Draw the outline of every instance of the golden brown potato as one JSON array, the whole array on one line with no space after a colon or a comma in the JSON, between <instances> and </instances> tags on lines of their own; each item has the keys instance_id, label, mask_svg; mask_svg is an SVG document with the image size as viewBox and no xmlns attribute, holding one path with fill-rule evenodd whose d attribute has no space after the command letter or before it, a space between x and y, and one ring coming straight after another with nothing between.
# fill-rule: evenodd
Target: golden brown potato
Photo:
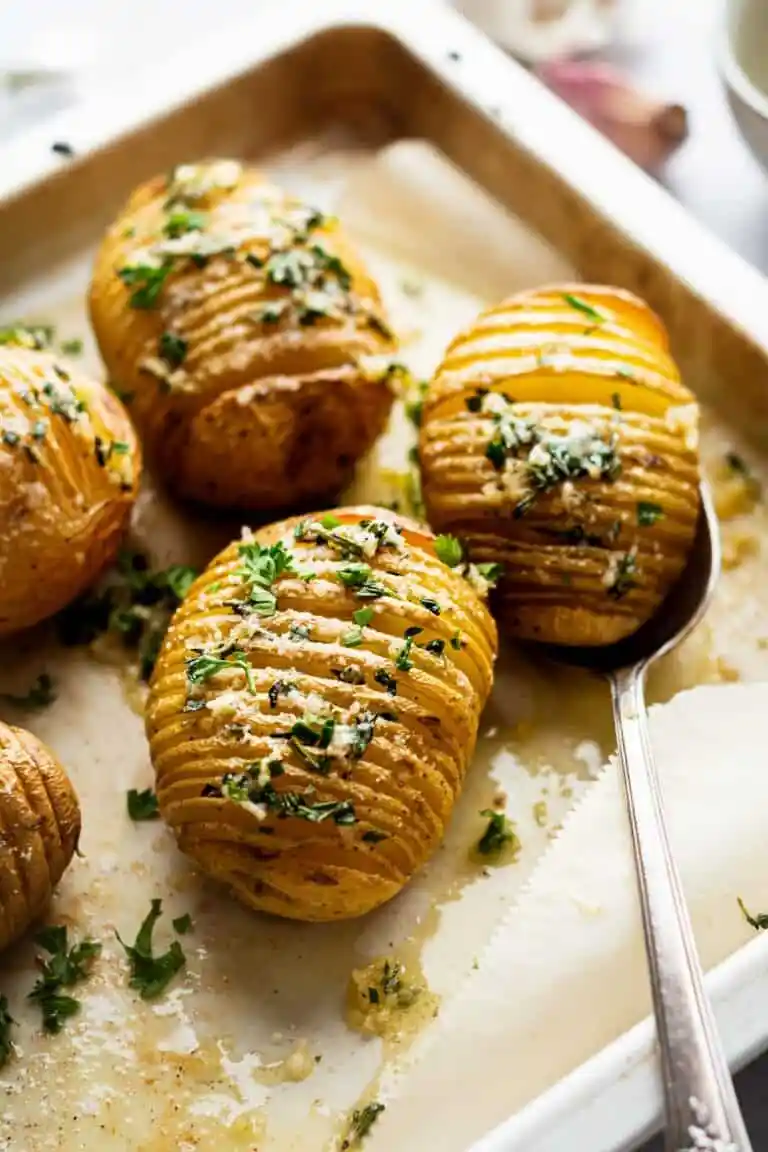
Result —
<instances>
[{"instance_id":1,"label":"golden brown potato","mask_svg":"<svg viewBox=\"0 0 768 1152\"><path fill-rule=\"evenodd\" d=\"M289 509L335 496L351 476L355 464L383 430L392 402L391 377L380 356L394 349L377 288L335 220L278 190L258 172L229 159L177 167L169 177L161 176L138 188L104 239L95 264L89 300L93 325L110 376L131 399L131 410L158 466L177 493L208 504L260 510Z\"/></svg>"},{"instance_id":2,"label":"golden brown potato","mask_svg":"<svg viewBox=\"0 0 768 1152\"><path fill-rule=\"evenodd\" d=\"M361 915L394 896L439 845L475 744L479 716L490 690L496 646L495 624L468 582L436 558L432 534L412 522L375 508L358 507L274 524L223 551L195 583L169 628L152 680L146 715L160 807L183 849L253 908L297 919L321 921Z\"/></svg>"},{"instance_id":3,"label":"golden brown potato","mask_svg":"<svg viewBox=\"0 0 768 1152\"><path fill-rule=\"evenodd\" d=\"M45 745L28 732L0 723L0 950L18 938L45 910L54 889L70 862L77 847L81 824L78 800L67 774Z\"/></svg>"},{"instance_id":4,"label":"golden brown potato","mask_svg":"<svg viewBox=\"0 0 768 1152\"><path fill-rule=\"evenodd\" d=\"M629 635L654 612L682 570L693 539L698 508L698 410L692 395L681 383L660 322L641 300L620 289L580 285L560 285L522 293L487 311L450 345L429 389L423 409L420 448L424 500L432 527L461 537L473 562L500 562L504 569L495 604L503 628L516 637L573 645L607 644Z\"/></svg>"},{"instance_id":5,"label":"golden brown potato","mask_svg":"<svg viewBox=\"0 0 768 1152\"><path fill-rule=\"evenodd\" d=\"M120 402L100 385L44 352L3 345L0 349L0 571L0 636L25 628L57 612L92 583L117 550L137 492L140 474L140 453L132 426Z\"/></svg>"}]
</instances>

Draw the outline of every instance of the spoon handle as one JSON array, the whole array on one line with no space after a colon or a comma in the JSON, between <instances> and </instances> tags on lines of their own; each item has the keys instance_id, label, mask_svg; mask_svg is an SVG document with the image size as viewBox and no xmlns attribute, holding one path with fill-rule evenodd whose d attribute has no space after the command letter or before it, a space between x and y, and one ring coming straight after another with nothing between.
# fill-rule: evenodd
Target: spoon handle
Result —
<instances>
[{"instance_id":1,"label":"spoon handle","mask_svg":"<svg viewBox=\"0 0 768 1152\"><path fill-rule=\"evenodd\" d=\"M661 793L649 741L644 694L645 666L637 666L611 675L613 709L630 821L661 1058L666 1116L666 1147L669 1152L689 1152L706 1147L720 1152L751 1152L751 1147L710 1006L677 868L673 860L663 814Z\"/></svg>"}]
</instances>

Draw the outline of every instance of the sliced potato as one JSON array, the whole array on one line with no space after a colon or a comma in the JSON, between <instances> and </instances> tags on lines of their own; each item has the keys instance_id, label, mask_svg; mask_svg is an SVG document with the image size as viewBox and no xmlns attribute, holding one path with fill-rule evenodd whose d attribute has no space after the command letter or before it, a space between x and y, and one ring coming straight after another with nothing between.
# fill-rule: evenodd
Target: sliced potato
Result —
<instances>
[{"instance_id":1,"label":"sliced potato","mask_svg":"<svg viewBox=\"0 0 768 1152\"><path fill-rule=\"evenodd\" d=\"M491 688L497 637L492 618L471 585L436 557L433 534L417 524L377 508L344 508L316 519L280 521L225 549L195 583L170 626L151 683L146 719L161 812L177 836L179 846L252 907L291 918L320 921L361 915L394 896L440 844L474 748L480 713Z\"/></svg>"},{"instance_id":2,"label":"sliced potato","mask_svg":"<svg viewBox=\"0 0 768 1152\"><path fill-rule=\"evenodd\" d=\"M140 452L130 420L120 402L100 385L46 352L0 345L0 517L3 529L0 545L0 636L34 625L61 609L91 584L116 553L137 494L141 467Z\"/></svg>"},{"instance_id":3,"label":"sliced potato","mask_svg":"<svg viewBox=\"0 0 768 1152\"><path fill-rule=\"evenodd\" d=\"M70 862L77 846L81 825L80 811L76 794L66 772L46 746L29 732L0 723L0 906L0 949L4 949L21 935L46 910L54 889Z\"/></svg>"},{"instance_id":4,"label":"sliced potato","mask_svg":"<svg viewBox=\"0 0 768 1152\"><path fill-rule=\"evenodd\" d=\"M180 495L209 504L259 510L289 509L335 496L350 478L357 459L368 450L385 425L394 395L388 364L377 360L394 348L377 288L336 221L269 184L261 173L229 159L182 166L139 187L108 232L97 255L90 293L90 309L94 330L111 376L131 398L131 409L152 456L169 483Z\"/></svg>"},{"instance_id":5,"label":"sliced potato","mask_svg":"<svg viewBox=\"0 0 768 1152\"><path fill-rule=\"evenodd\" d=\"M654 612L682 570L693 539L699 503L698 410L692 394L681 383L660 322L641 300L619 289L580 285L553 286L520 294L487 311L450 345L429 389L423 408L420 449L424 501L433 528L460 536L474 562L501 562L504 570L495 603L503 628L516 637L568 644L605 644L629 635Z\"/></svg>"}]
</instances>

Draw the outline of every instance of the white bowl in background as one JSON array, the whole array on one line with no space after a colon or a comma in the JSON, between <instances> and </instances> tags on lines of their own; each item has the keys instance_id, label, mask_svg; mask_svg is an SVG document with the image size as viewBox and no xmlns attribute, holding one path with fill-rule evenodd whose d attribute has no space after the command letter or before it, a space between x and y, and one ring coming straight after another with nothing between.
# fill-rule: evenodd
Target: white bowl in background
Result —
<instances>
[{"instance_id":1,"label":"white bowl in background","mask_svg":"<svg viewBox=\"0 0 768 1152\"><path fill-rule=\"evenodd\" d=\"M734 116L745 140L764 169L768 172L768 0L726 0L721 32L720 65L728 99Z\"/></svg>"}]
</instances>

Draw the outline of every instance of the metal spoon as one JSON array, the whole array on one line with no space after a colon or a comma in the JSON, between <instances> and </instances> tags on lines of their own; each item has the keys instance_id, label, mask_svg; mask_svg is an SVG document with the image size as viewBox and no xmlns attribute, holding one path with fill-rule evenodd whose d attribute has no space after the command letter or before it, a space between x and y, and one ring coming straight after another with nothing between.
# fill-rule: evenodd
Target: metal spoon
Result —
<instances>
[{"instance_id":1,"label":"metal spoon","mask_svg":"<svg viewBox=\"0 0 768 1152\"><path fill-rule=\"evenodd\" d=\"M707 1148L715 1152L752 1152L749 1140L704 985L703 975L677 869L673 860L664 819L661 792L648 738L644 686L648 665L679 643L704 616L721 569L718 525L708 491L702 486L700 511L694 544L683 574L656 614L630 638L604 647L546 646L549 655L561 662L586 667L603 674L611 684L613 711L630 821L661 1057L666 1117L666 1147L669 1152L689 1152Z\"/></svg>"}]
</instances>

